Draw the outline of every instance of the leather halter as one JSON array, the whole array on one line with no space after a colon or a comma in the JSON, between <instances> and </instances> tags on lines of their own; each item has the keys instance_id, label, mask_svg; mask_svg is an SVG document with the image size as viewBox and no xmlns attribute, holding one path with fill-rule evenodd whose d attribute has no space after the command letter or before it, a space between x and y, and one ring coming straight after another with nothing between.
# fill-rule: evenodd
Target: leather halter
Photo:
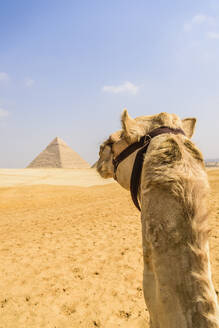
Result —
<instances>
[{"instance_id":1,"label":"leather halter","mask_svg":"<svg viewBox=\"0 0 219 328\"><path fill-rule=\"evenodd\" d=\"M130 185L130 190L133 202L139 211L141 211L138 200L138 193L141 174L143 164L144 156L147 150L151 140L155 137L162 134L168 133L177 134L181 134L185 135L184 131L179 128L176 129L165 126L160 127L155 129L146 135L140 138L140 140L130 145L126 148L113 160L114 172L114 179L117 180L116 175L116 171L119 164L130 155L138 149L140 150L137 152L132 171Z\"/></svg>"}]
</instances>

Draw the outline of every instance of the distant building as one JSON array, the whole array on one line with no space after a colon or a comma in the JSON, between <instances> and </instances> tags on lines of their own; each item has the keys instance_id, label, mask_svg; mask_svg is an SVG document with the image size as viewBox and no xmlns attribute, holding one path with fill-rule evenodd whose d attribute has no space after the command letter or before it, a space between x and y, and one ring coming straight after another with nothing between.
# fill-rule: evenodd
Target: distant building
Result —
<instances>
[{"instance_id":1,"label":"distant building","mask_svg":"<svg viewBox=\"0 0 219 328\"><path fill-rule=\"evenodd\" d=\"M61 139L57 137L26 167L29 168L80 168L90 168L90 165L83 159L72 149Z\"/></svg>"},{"instance_id":2,"label":"distant building","mask_svg":"<svg viewBox=\"0 0 219 328\"><path fill-rule=\"evenodd\" d=\"M208 167L219 167L219 161L205 161L205 166Z\"/></svg>"}]
</instances>

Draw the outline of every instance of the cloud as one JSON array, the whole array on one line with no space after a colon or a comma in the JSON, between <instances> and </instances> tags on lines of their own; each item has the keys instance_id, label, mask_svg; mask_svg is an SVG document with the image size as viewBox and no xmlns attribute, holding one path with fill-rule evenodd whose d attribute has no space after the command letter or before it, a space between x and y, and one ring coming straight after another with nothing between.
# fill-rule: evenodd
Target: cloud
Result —
<instances>
[{"instance_id":1,"label":"cloud","mask_svg":"<svg viewBox=\"0 0 219 328\"><path fill-rule=\"evenodd\" d=\"M212 19L211 17L201 14L197 14L199 15L195 15L192 19L192 24L201 24L206 22Z\"/></svg>"},{"instance_id":2,"label":"cloud","mask_svg":"<svg viewBox=\"0 0 219 328\"><path fill-rule=\"evenodd\" d=\"M199 25L204 24L213 25L215 21L215 19L213 17L202 14L196 14L198 15L194 15L190 21L185 23L184 26L184 30L188 32L188 31L192 30L192 29L195 25Z\"/></svg>"},{"instance_id":3,"label":"cloud","mask_svg":"<svg viewBox=\"0 0 219 328\"><path fill-rule=\"evenodd\" d=\"M34 80L30 78L26 78L25 81L25 86L28 87L32 87L34 85L35 81Z\"/></svg>"},{"instance_id":4,"label":"cloud","mask_svg":"<svg viewBox=\"0 0 219 328\"><path fill-rule=\"evenodd\" d=\"M4 72L0 72L0 81L6 82L10 80L8 79L10 79L8 74Z\"/></svg>"},{"instance_id":5,"label":"cloud","mask_svg":"<svg viewBox=\"0 0 219 328\"><path fill-rule=\"evenodd\" d=\"M139 87L128 81L127 81L123 83L123 84L115 86L111 85L112 86L104 86L102 89L103 92L114 93L114 94L123 93L130 93L134 95L136 95L139 89Z\"/></svg>"},{"instance_id":6,"label":"cloud","mask_svg":"<svg viewBox=\"0 0 219 328\"><path fill-rule=\"evenodd\" d=\"M0 118L3 118L8 116L9 114L10 113L6 110L2 108L0 108Z\"/></svg>"},{"instance_id":7,"label":"cloud","mask_svg":"<svg viewBox=\"0 0 219 328\"><path fill-rule=\"evenodd\" d=\"M210 32L207 34L208 38L213 39L219 39L219 33L214 32Z\"/></svg>"}]
</instances>

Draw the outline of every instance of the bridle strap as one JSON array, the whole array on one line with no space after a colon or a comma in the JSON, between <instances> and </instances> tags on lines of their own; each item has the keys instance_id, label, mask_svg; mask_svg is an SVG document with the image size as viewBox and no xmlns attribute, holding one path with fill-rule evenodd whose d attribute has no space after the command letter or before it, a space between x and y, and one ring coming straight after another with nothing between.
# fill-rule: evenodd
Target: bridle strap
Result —
<instances>
[{"instance_id":1,"label":"bridle strap","mask_svg":"<svg viewBox=\"0 0 219 328\"><path fill-rule=\"evenodd\" d=\"M132 200L134 204L139 211L141 211L141 209L138 200L138 196L140 181L143 164L144 156L150 143L150 141L148 141L148 143L144 146L137 152L133 167L131 177L130 185L130 189Z\"/></svg>"},{"instance_id":2,"label":"bridle strap","mask_svg":"<svg viewBox=\"0 0 219 328\"><path fill-rule=\"evenodd\" d=\"M113 160L114 169L114 173L116 176L116 171L119 164L130 155L145 144L147 141L148 143L148 136L143 136L139 141L134 143L130 145L126 148L114 159Z\"/></svg>"},{"instance_id":3,"label":"bridle strap","mask_svg":"<svg viewBox=\"0 0 219 328\"><path fill-rule=\"evenodd\" d=\"M141 139L137 142L132 144L122 151L113 161L114 169L114 175L116 180L116 171L119 164L126 158L131 154L138 149L140 150L137 152L132 171L131 179L130 184L130 188L132 199L135 205L139 211L141 211L138 200L138 193L141 175L142 167L143 165L144 155L146 152L150 143L151 139L159 135L167 133L177 134L181 134L185 135L184 131L182 129L178 128L177 129L166 127L168 126L163 126L153 130L148 134L145 136L141 137Z\"/></svg>"}]
</instances>

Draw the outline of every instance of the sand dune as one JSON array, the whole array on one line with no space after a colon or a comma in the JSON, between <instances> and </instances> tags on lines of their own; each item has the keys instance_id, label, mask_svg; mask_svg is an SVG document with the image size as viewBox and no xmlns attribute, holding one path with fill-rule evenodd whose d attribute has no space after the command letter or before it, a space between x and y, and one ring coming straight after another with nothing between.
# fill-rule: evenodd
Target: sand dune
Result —
<instances>
[{"instance_id":1,"label":"sand dune","mask_svg":"<svg viewBox=\"0 0 219 328\"><path fill-rule=\"evenodd\" d=\"M142 292L142 260L140 216L130 200L130 195L117 184L99 185L99 177L95 180L96 173L92 170L74 173L69 170L56 170L53 175L50 171L20 170L15 171L13 176L11 170L0 170L0 211L1 215L0 226L1 239L0 256L0 327L9 328L37 328L42 327L55 328L90 328L94 327L115 328L119 327L136 328L143 328L148 320L148 315L144 302ZM213 211L210 220L212 230L210 238L212 261L212 269L216 288L219 287L219 201L219 170L210 170L209 175L212 188L211 204ZM91 187L86 187L86 181Z\"/></svg>"}]
</instances>

